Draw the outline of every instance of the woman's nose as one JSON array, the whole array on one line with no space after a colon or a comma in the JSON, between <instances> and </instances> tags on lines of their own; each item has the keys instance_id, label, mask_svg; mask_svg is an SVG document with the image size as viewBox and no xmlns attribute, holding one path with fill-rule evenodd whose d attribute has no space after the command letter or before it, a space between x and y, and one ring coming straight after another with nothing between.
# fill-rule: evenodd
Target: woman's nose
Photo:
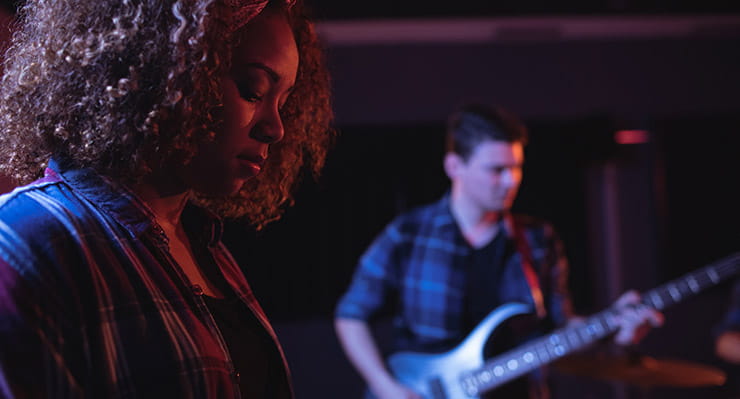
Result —
<instances>
[{"instance_id":1,"label":"woman's nose","mask_svg":"<svg viewBox=\"0 0 740 399\"><path fill-rule=\"evenodd\" d=\"M280 141L284 136L284 128L281 116L276 106L274 109L266 110L257 122L252 130L251 129L250 136L254 139L264 143L271 144Z\"/></svg>"}]
</instances>

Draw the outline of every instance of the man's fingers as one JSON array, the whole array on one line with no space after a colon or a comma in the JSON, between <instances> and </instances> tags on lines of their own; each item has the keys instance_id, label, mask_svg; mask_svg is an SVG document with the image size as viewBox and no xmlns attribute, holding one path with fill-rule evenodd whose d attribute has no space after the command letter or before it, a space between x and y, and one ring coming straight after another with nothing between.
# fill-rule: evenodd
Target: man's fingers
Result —
<instances>
[{"instance_id":1,"label":"man's fingers","mask_svg":"<svg viewBox=\"0 0 740 399\"><path fill-rule=\"evenodd\" d=\"M651 327L658 327L662 325L664 321L664 317L661 313L646 305L642 304L632 305L634 304L628 304L619 309L619 314L617 318L620 327L614 339L618 344L625 345L637 343L646 335Z\"/></svg>"},{"instance_id":2,"label":"man's fingers","mask_svg":"<svg viewBox=\"0 0 740 399\"><path fill-rule=\"evenodd\" d=\"M637 304L640 300L640 296L638 292L634 290L629 290L623 294L616 300L615 305L618 307L623 307L632 304Z\"/></svg>"},{"instance_id":3,"label":"man's fingers","mask_svg":"<svg viewBox=\"0 0 740 399\"><path fill-rule=\"evenodd\" d=\"M641 305L638 310L639 314L639 318L644 322L648 322L652 327L658 327L662 326L664 322L664 318L663 314L645 305Z\"/></svg>"}]
</instances>

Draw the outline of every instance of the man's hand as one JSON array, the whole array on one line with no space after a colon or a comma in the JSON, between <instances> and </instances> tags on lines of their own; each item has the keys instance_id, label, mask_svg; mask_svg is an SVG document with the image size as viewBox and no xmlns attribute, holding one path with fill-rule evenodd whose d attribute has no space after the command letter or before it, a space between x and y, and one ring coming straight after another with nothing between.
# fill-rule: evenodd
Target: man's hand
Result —
<instances>
[{"instance_id":1,"label":"man's hand","mask_svg":"<svg viewBox=\"0 0 740 399\"><path fill-rule=\"evenodd\" d=\"M390 381L387 381L381 385L377 386L372 386L371 389L376 398L377 399L422 399L422 397L408 388L394 380Z\"/></svg>"},{"instance_id":2,"label":"man's hand","mask_svg":"<svg viewBox=\"0 0 740 399\"><path fill-rule=\"evenodd\" d=\"M654 309L640 303L640 295L635 291L626 291L615 303L614 307L619 311L615 321L619 324L619 329L613 340L618 344L623 345L635 344L642 340L652 327L658 327L663 325L664 319L662 314Z\"/></svg>"},{"instance_id":3,"label":"man's hand","mask_svg":"<svg viewBox=\"0 0 740 399\"><path fill-rule=\"evenodd\" d=\"M722 359L730 363L740 364L740 331L726 331L719 336L716 340L715 345L716 354Z\"/></svg>"}]
</instances>

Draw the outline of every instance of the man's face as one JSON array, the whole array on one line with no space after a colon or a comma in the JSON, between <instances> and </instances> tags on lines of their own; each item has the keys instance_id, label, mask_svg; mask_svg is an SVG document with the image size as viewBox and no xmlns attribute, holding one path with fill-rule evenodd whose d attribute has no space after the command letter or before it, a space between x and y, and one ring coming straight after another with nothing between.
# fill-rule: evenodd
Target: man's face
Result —
<instances>
[{"instance_id":1,"label":"man's face","mask_svg":"<svg viewBox=\"0 0 740 399\"><path fill-rule=\"evenodd\" d=\"M493 212L509 210L516 196L522 177L522 167L524 159L523 147L521 143L488 140L480 143L466 161L455 154L447 155L453 158L449 161L452 167L448 168L448 173L457 192L466 202L485 212Z\"/></svg>"}]
</instances>

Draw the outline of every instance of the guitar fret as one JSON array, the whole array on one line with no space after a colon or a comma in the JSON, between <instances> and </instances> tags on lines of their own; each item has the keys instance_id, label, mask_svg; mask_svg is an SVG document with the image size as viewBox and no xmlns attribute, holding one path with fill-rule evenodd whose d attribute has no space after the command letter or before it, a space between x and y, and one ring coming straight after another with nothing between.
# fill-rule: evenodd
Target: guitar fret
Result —
<instances>
[{"instance_id":1,"label":"guitar fret","mask_svg":"<svg viewBox=\"0 0 740 399\"><path fill-rule=\"evenodd\" d=\"M604 322L605 321L607 328L608 331L614 331L618 328L618 324L615 321L615 315L610 311L605 314Z\"/></svg>"},{"instance_id":2,"label":"guitar fret","mask_svg":"<svg viewBox=\"0 0 740 399\"><path fill-rule=\"evenodd\" d=\"M652 302L653 307L660 310L664 308L664 303L658 292L654 291L649 297Z\"/></svg>"},{"instance_id":3,"label":"guitar fret","mask_svg":"<svg viewBox=\"0 0 740 399\"><path fill-rule=\"evenodd\" d=\"M594 328L593 322L590 320L586 320L582 326L578 330L582 345L583 346L587 345L594 341L597 337L597 334Z\"/></svg>"},{"instance_id":4,"label":"guitar fret","mask_svg":"<svg viewBox=\"0 0 740 399\"><path fill-rule=\"evenodd\" d=\"M544 363L548 362L550 358L549 353L547 350L547 347L542 345L538 345L535 352L540 360L540 363Z\"/></svg>"},{"instance_id":5,"label":"guitar fret","mask_svg":"<svg viewBox=\"0 0 740 399\"><path fill-rule=\"evenodd\" d=\"M573 333L576 343L571 347L574 348L582 347L586 341L586 339L581 335L580 328L575 330L574 331L574 335Z\"/></svg>"},{"instance_id":6,"label":"guitar fret","mask_svg":"<svg viewBox=\"0 0 740 399\"><path fill-rule=\"evenodd\" d=\"M671 284L668 290L671 296L671 298L675 301L673 302L677 302L681 299L681 295L676 285Z\"/></svg>"},{"instance_id":7,"label":"guitar fret","mask_svg":"<svg viewBox=\"0 0 740 399\"><path fill-rule=\"evenodd\" d=\"M576 332L569 332L565 335L567 336L568 345L569 349L579 347L580 345L580 340Z\"/></svg>"},{"instance_id":8,"label":"guitar fret","mask_svg":"<svg viewBox=\"0 0 740 399\"><path fill-rule=\"evenodd\" d=\"M563 347L559 334L551 334L550 337L550 341L553 354L551 355L551 359L556 358L561 356L565 353L565 349Z\"/></svg>"},{"instance_id":9,"label":"guitar fret","mask_svg":"<svg viewBox=\"0 0 740 399\"><path fill-rule=\"evenodd\" d=\"M707 270L707 273L710 278L712 282L716 284L720 280L719 276L714 268L711 268Z\"/></svg>"},{"instance_id":10,"label":"guitar fret","mask_svg":"<svg viewBox=\"0 0 740 399\"><path fill-rule=\"evenodd\" d=\"M674 304L675 302L672 297L668 288L667 285L663 287L661 287L661 290L659 294L665 303L664 307L667 307Z\"/></svg>"},{"instance_id":11,"label":"guitar fret","mask_svg":"<svg viewBox=\"0 0 740 399\"><path fill-rule=\"evenodd\" d=\"M655 290L655 291L657 295L660 299L660 306L661 308L665 308L673 304L674 302L666 286L662 286Z\"/></svg>"},{"instance_id":12,"label":"guitar fret","mask_svg":"<svg viewBox=\"0 0 740 399\"><path fill-rule=\"evenodd\" d=\"M680 281L676 284L676 285L679 290L680 294L681 292L682 297L690 296L693 292L693 291L689 285L689 284L688 280L684 279Z\"/></svg>"},{"instance_id":13,"label":"guitar fret","mask_svg":"<svg viewBox=\"0 0 740 399\"><path fill-rule=\"evenodd\" d=\"M600 338L604 333L604 327L601 320L601 315L597 315L588 319L587 322L588 328L591 335L592 340Z\"/></svg>"},{"instance_id":14,"label":"guitar fret","mask_svg":"<svg viewBox=\"0 0 740 399\"><path fill-rule=\"evenodd\" d=\"M688 280L687 278L688 285L692 292L692 293L696 293L699 292L700 288L700 287L697 281L694 276L689 276Z\"/></svg>"},{"instance_id":15,"label":"guitar fret","mask_svg":"<svg viewBox=\"0 0 740 399\"><path fill-rule=\"evenodd\" d=\"M587 331L589 335L590 339L597 338L601 335L602 329L602 328L601 324L597 321L590 321L588 322L587 323Z\"/></svg>"}]
</instances>

